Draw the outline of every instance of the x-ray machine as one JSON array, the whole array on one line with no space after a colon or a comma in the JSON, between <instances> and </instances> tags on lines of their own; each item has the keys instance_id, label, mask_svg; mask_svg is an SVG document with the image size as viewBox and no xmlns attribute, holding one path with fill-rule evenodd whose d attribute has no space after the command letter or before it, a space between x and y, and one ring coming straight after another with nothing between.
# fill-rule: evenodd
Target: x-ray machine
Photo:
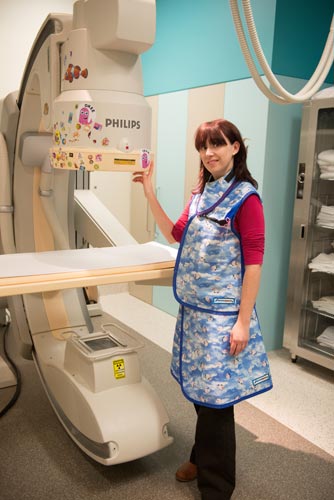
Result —
<instances>
[{"instance_id":1,"label":"x-ray machine","mask_svg":"<svg viewBox=\"0 0 334 500\"><path fill-rule=\"evenodd\" d=\"M91 171L134 171L147 168L150 160L151 110L143 96L140 54L153 44L155 33L155 0L78 0L74 5L73 15L50 14L40 30L30 53L19 93L10 94L3 102L0 126L0 179L0 209L1 259L28 254L49 257L61 252L75 253L74 192L77 175ZM72 439L89 455L101 463L108 465L129 461L159 450L173 442L167 431L168 416L157 394L141 374L137 352L141 344L134 335L112 323L104 326L103 331L94 331L82 287L61 289L62 285L38 288L36 293L19 294L19 289L5 299L19 336L24 357L32 355L53 408ZM121 244L125 244L124 253L139 255L134 239L124 231Z\"/></svg>"}]
</instances>

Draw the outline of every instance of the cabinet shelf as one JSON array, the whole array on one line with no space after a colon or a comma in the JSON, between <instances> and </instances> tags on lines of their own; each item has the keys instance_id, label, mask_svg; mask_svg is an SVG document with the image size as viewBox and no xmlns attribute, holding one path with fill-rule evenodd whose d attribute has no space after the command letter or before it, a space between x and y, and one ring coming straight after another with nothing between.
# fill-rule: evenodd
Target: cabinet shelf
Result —
<instances>
[{"instance_id":1,"label":"cabinet shelf","mask_svg":"<svg viewBox=\"0 0 334 500\"><path fill-rule=\"evenodd\" d=\"M334 226L332 227L324 226L319 224L316 224L312 225L313 228L323 230L330 231L334 231Z\"/></svg>"},{"instance_id":2,"label":"cabinet shelf","mask_svg":"<svg viewBox=\"0 0 334 500\"><path fill-rule=\"evenodd\" d=\"M306 311L328 318L332 319L334 322L334 314L314 308L311 304L309 304L303 309Z\"/></svg>"},{"instance_id":3,"label":"cabinet shelf","mask_svg":"<svg viewBox=\"0 0 334 500\"><path fill-rule=\"evenodd\" d=\"M303 348L307 348L311 350L316 352L334 359L334 348L332 348L320 345L316 340L317 339L304 339L301 343L301 344Z\"/></svg>"},{"instance_id":4,"label":"cabinet shelf","mask_svg":"<svg viewBox=\"0 0 334 500\"><path fill-rule=\"evenodd\" d=\"M321 275L321 274L327 276L333 276L334 278L334 269L330 271L326 271L315 269L314 269L307 267L307 269L311 275L312 274Z\"/></svg>"}]
</instances>

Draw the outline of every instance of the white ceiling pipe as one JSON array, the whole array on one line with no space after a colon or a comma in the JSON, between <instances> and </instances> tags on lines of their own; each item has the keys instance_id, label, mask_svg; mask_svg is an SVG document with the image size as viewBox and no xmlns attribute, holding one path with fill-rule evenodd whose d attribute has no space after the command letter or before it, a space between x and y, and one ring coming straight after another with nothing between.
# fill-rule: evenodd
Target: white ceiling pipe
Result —
<instances>
[{"instance_id":1,"label":"white ceiling pipe","mask_svg":"<svg viewBox=\"0 0 334 500\"><path fill-rule=\"evenodd\" d=\"M313 75L310 80L301 91L296 94L291 94L284 89L275 77L270 68L263 53L257 34L250 4L250 0L242 0L243 6L245 11L245 15L250 37L255 53L258 58L263 71L268 80L278 93L277 95L269 89L264 83L258 71L251 55L245 35L239 11L238 0L230 0L230 6L240 46L249 69L256 84L265 95L274 102L281 104L305 102L315 94L323 83L329 71L334 59L333 49L334 29L334 17L333 17L325 48L319 63Z\"/></svg>"}]
</instances>

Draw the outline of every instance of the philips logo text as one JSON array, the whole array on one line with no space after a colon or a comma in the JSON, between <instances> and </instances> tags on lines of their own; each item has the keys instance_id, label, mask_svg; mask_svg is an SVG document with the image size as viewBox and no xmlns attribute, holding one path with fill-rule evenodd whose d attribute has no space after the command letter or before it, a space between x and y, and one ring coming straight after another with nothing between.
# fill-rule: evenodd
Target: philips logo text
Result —
<instances>
[{"instance_id":1,"label":"philips logo text","mask_svg":"<svg viewBox=\"0 0 334 500\"><path fill-rule=\"evenodd\" d=\"M119 128L136 129L140 129L141 125L139 120L121 119L116 119L106 118L105 122L105 126L108 127L110 126L114 128Z\"/></svg>"}]
</instances>

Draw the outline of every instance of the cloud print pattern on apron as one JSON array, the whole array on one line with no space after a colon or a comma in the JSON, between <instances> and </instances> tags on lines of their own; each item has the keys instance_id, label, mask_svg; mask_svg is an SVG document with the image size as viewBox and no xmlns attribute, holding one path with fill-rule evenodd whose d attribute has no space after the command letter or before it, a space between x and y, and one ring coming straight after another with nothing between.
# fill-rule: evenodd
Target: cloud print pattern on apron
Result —
<instances>
[{"instance_id":1,"label":"cloud print pattern on apron","mask_svg":"<svg viewBox=\"0 0 334 500\"><path fill-rule=\"evenodd\" d=\"M191 203L188 222L181 241L175 268L173 286L175 298L180 304L174 339L171 373L179 383L186 398L195 403L211 407L223 408L271 389L272 383L268 361L255 308L251 316L249 341L247 347L237 356L230 356L230 332L237 319L239 309L244 267L240 241L234 227L234 218L239 208L248 196L258 193L250 183L233 181L227 182L223 178L207 183L202 194L194 195Z\"/></svg>"}]
</instances>

